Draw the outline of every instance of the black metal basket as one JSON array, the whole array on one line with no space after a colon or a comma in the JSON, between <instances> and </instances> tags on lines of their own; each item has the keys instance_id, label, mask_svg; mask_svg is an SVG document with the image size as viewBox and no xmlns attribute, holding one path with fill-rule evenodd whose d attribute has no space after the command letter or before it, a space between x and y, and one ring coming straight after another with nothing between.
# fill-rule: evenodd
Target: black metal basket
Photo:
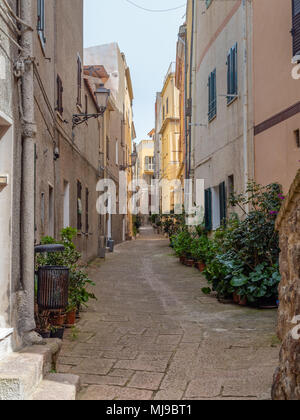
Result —
<instances>
[{"instance_id":1,"label":"black metal basket","mask_svg":"<svg viewBox=\"0 0 300 420\"><path fill-rule=\"evenodd\" d=\"M44 266L38 269L38 297L37 295L38 306L43 310L61 310L65 309L68 305L69 276L69 269L65 267Z\"/></svg>"}]
</instances>

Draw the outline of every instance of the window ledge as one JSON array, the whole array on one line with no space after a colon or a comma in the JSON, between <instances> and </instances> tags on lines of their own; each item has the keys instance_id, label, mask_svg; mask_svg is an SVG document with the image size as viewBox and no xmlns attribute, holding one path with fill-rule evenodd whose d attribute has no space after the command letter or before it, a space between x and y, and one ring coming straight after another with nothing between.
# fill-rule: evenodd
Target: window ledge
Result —
<instances>
[{"instance_id":1,"label":"window ledge","mask_svg":"<svg viewBox=\"0 0 300 420\"><path fill-rule=\"evenodd\" d=\"M211 123L217 118L217 115L216 115L210 119L209 120L208 122Z\"/></svg>"},{"instance_id":2,"label":"window ledge","mask_svg":"<svg viewBox=\"0 0 300 420\"><path fill-rule=\"evenodd\" d=\"M11 329L4 328L0 328L0 340L4 340L5 339L11 335L13 334L14 329L10 328Z\"/></svg>"},{"instance_id":3,"label":"window ledge","mask_svg":"<svg viewBox=\"0 0 300 420\"><path fill-rule=\"evenodd\" d=\"M43 33L40 31L38 31L38 35L39 41L44 57L46 57L46 56L45 45L46 47L43 37Z\"/></svg>"},{"instance_id":4,"label":"window ledge","mask_svg":"<svg viewBox=\"0 0 300 420\"><path fill-rule=\"evenodd\" d=\"M239 99L238 95L237 97L236 97L232 99L227 103L227 107L228 107L233 104L233 103Z\"/></svg>"}]
</instances>

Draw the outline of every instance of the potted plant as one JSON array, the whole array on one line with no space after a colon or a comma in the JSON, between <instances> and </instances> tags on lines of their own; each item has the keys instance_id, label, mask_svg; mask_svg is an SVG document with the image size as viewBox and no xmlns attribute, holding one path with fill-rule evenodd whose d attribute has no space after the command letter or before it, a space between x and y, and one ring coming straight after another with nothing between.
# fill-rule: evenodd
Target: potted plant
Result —
<instances>
[{"instance_id":1,"label":"potted plant","mask_svg":"<svg viewBox=\"0 0 300 420\"><path fill-rule=\"evenodd\" d=\"M68 328L70 328L74 326L76 322L76 307L70 305L66 312L65 325Z\"/></svg>"},{"instance_id":2,"label":"potted plant","mask_svg":"<svg viewBox=\"0 0 300 420\"><path fill-rule=\"evenodd\" d=\"M53 313L50 319L51 326L52 325L62 327L65 323L66 314L61 311L57 312L59 313Z\"/></svg>"},{"instance_id":3,"label":"potted plant","mask_svg":"<svg viewBox=\"0 0 300 420\"><path fill-rule=\"evenodd\" d=\"M62 340L64 340L63 339L65 328L60 326L52 326L50 332L51 332L50 337L52 338L56 338Z\"/></svg>"},{"instance_id":4,"label":"potted plant","mask_svg":"<svg viewBox=\"0 0 300 420\"><path fill-rule=\"evenodd\" d=\"M206 257L207 249L209 245L209 241L207 237L208 236L202 235L200 237L196 238L192 241L191 250L191 254L195 262L195 266L203 273L206 267L205 260L206 262Z\"/></svg>"}]
</instances>

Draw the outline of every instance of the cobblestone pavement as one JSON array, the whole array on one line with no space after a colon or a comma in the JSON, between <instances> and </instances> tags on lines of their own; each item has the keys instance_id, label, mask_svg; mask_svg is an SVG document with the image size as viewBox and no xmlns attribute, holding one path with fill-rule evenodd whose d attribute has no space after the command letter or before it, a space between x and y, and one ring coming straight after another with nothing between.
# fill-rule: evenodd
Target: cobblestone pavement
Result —
<instances>
[{"instance_id":1,"label":"cobblestone pavement","mask_svg":"<svg viewBox=\"0 0 300 420\"><path fill-rule=\"evenodd\" d=\"M81 376L83 387L80 400L123 400L246 399L269 399L273 373L277 366L279 349L275 334L276 311L262 311L231 305L220 304L213 296L205 296L200 289L208 285L196 269L184 267L174 258L166 240L152 234L152 230L144 229L139 240L125 243L117 247L115 253L108 256L105 262L95 261L89 270L96 285L96 294L98 298L83 315L75 330L67 331L58 367L59 372L77 374Z\"/></svg>"}]
</instances>

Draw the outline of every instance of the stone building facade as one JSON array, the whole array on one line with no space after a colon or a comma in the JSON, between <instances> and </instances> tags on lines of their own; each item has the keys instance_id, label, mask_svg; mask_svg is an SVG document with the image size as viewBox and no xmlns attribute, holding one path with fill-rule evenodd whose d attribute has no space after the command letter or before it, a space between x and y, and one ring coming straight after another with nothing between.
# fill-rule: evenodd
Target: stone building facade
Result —
<instances>
[{"instance_id":1,"label":"stone building facade","mask_svg":"<svg viewBox=\"0 0 300 420\"><path fill-rule=\"evenodd\" d=\"M43 236L51 236L59 240L61 229L67 227L76 228L78 232L75 243L84 261L89 261L98 255L100 238L100 218L96 210L96 186L100 176L99 167L102 137L100 119L92 119L81 125L73 127L72 122L73 115L84 113L97 113L97 104L95 96L84 78L83 47L83 0L45 1L43 16L40 17L38 7L34 11L34 18L38 22L43 19L42 29L38 31L34 39L34 50L36 59L35 82L35 110L38 138L36 145L35 225L36 229L35 239L38 244ZM66 19L72 20L72 25L63 25ZM103 82L98 78L98 86ZM76 36L74 36L74 27L76 27Z\"/></svg>"},{"instance_id":2,"label":"stone building facade","mask_svg":"<svg viewBox=\"0 0 300 420\"><path fill-rule=\"evenodd\" d=\"M274 376L273 395L273 400L300 400L300 170L297 175L292 185L288 196L278 217L277 224L277 228L280 233L280 246L281 250L280 263L282 279L279 289L279 295L280 303L278 321L278 336L282 342L280 357L280 364Z\"/></svg>"},{"instance_id":3,"label":"stone building facade","mask_svg":"<svg viewBox=\"0 0 300 420\"><path fill-rule=\"evenodd\" d=\"M84 61L86 66L92 66L104 65L109 77L105 83L105 87L111 90L110 104L103 121L104 127L104 154L103 159L104 177L113 180L119 191L119 175L123 170L126 174L128 184L132 178L131 158L132 150L132 142L135 138L135 132L133 120L133 111L132 107L134 98L130 70L126 60L125 54L121 52L117 43L113 43L84 49ZM107 215L104 221L104 234L106 238L112 238L116 244L132 237L132 216L129 214L119 214L119 202L117 202L117 214L111 215Z\"/></svg>"},{"instance_id":4,"label":"stone building facade","mask_svg":"<svg viewBox=\"0 0 300 420\"><path fill-rule=\"evenodd\" d=\"M4 17L4 8L1 12L0 27L1 31L0 40L0 167L0 288L0 360L20 345L19 315L22 304L22 280L20 243L21 237L20 214L21 175L22 167L21 161L22 153L22 129L18 105L20 98L14 72L14 62L17 58L18 50L5 34L13 36L11 29ZM8 2L14 11L18 12L16 0Z\"/></svg>"}]
</instances>

